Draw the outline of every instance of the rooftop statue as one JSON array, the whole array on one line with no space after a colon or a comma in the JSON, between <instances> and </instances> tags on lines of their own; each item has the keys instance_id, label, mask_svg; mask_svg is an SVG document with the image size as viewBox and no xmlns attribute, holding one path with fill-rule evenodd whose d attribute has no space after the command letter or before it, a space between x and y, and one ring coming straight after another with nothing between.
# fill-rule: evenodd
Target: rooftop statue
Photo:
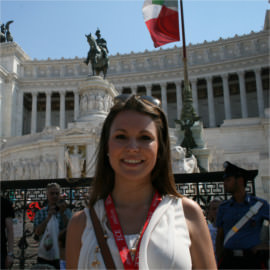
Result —
<instances>
[{"instance_id":1,"label":"rooftop statue","mask_svg":"<svg viewBox=\"0 0 270 270\"><path fill-rule=\"evenodd\" d=\"M1 30L0 43L9 42L13 42L13 38L11 34L9 29L9 25L15 21L12 20L10 21L9 21L5 24L1 24Z\"/></svg>"},{"instance_id":2,"label":"rooftop statue","mask_svg":"<svg viewBox=\"0 0 270 270\"><path fill-rule=\"evenodd\" d=\"M5 26L4 24L1 24L1 31L0 42L3 43L6 41L5 32L6 31Z\"/></svg>"},{"instance_id":3,"label":"rooftop statue","mask_svg":"<svg viewBox=\"0 0 270 270\"><path fill-rule=\"evenodd\" d=\"M91 61L92 71L92 75L99 75L102 70L105 79L106 76L109 63L107 43L105 39L101 37L100 31L98 28L96 32L97 39L94 38L91 34L91 32L89 35L85 35L90 46L90 50L89 51L86 59L84 62L87 66Z\"/></svg>"}]
</instances>

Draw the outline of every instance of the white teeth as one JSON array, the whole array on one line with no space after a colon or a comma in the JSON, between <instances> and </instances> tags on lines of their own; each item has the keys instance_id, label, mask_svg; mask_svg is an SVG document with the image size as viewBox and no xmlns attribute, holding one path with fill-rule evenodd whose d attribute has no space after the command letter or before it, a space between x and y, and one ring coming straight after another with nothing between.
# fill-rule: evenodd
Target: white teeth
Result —
<instances>
[{"instance_id":1,"label":"white teeth","mask_svg":"<svg viewBox=\"0 0 270 270\"><path fill-rule=\"evenodd\" d=\"M123 160L127 163L137 164L141 162L141 160Z\"/></svg>"}]
</instances>

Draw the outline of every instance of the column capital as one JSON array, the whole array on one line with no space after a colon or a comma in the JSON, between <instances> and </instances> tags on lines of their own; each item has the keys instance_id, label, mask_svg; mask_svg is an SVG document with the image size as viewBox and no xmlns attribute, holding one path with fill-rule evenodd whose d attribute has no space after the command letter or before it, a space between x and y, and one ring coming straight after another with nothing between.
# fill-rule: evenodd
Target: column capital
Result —
<instances>
[{"instance_id":1,"label":"column capital","mask_svg":"<svg viewBox=\"0 0 270 270\"><path fill-rule=\"evenodd\" d=\"M159 83L162 88L166 88L167 86L167 82L161 82Z\"/></svg>"},{"instance_id":2,"label":"column capital","mask_svg":"<svg viewBox=\"0 0 270 270\"><path fill-rule=\"evenodd\" d=\"M236 72L238 73L237 74L240 76L244 76L245 74L245 70L240 70Z\"/></svg>"},{"instance_id":3,"label":"column capital","mask_svg":"<svg viewBox=\"0 0 270 270\"><path fill-rule=\"evenodd\" d=\"M31 93L33 97L37 97L39 93L37 92L31 92Z\"/></svg>"},{"instance_id":4,"label":"column capital","mask_svg":"<svg viewBox=\"0 0 270 270\"><path fill-rule=\"evenodd\" d=\"M222 73L221 75L222 79L228 79L229 75L229 73Z\"/></svg>"},{"instance_id":5,"label":"column capital","mask_svg":"<svg viewBox=\"0 0 270 270\"><path fill-rule=\"evenodd\" d=\"M206 76L205 77L206 81L208 82L212 81L213 77L214 76L208 75Z\"/></svg>"},{"instance_id":6,"label":"column capital","mask_svg":"<svg viewBox=\"0 0 270 270\"><path fill-rule=\"evenodd\" d=\"M152 87L152 83L146 83L148 84L144 84L145 88L147 88L151 89Z\"/></svg>"},{"instance_id":7,"label":"column capital","mask_svg":"<svg viewBox=\"0 0 270 270\"><path fill-rule=\"evenodd\" d=\"M260 76L261 72L261 67L258 67L254 68L254 70L255 74L259 74Z\"/></svg>"},{"instance_id":8,"label":"column capital","mask_svg":"<svg viewBox=\"0 0 270 270\"><path fill-rule=\"evenodd\" d=\"M59 92L60 96L65 96L66 95L66 91L62 90L60 91Z\"/></svg>"},{"instance_id":9,"label":"column capital","mask_svg":"<svg viewBox=\"0 0 270 270\"><path fill-rule=\"evenodd\" d=\"M52 91L47 91L45 92L46 96L51 96L52 95Z\"/></svg>"},{"instance_id":10,"label":"column capital","mask_svg":"<svg viewBox=\"0 0 270 270\"><path fill-rule=\"evenodd\" d=\"M192 77L191 79L190 77L190 82L192 83L196 83L197 82L197 78Z\"/></svg>"},{"instance_id":11,"label":"column capital","mask_svg":"<svg viewBox=\"0 0 270 270\"><path fill-rule=\"evenodd\" d=\"M178 80L174 82L176 86L177 88L177 86L181 87L182 81L183 80Z\"/></svg>"}]
</instances>

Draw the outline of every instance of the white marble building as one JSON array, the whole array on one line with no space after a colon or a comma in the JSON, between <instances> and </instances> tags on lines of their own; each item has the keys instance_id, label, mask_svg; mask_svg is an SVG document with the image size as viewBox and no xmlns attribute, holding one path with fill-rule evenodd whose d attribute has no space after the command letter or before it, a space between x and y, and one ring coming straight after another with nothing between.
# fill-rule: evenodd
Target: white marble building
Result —
<instances>
[{"instance_id":1,"label":"white marble building","mask_svg":"<svg viewBox=\"0 0 270 270\"><path fill-rule=\"evenodd\" d=\"M14 43L0 43L0 129L1 147L0 151L1 165L1 180L67 177L66 153L74 155L74 148L85 162L84 172L88 176L92 174L91 164L95 146L98 139L101 122L92 121L84 118L82 114L83 98L81 87L85 82L90 69L83 62L83 58L48 60L32 60L20 46ZM202 158L206 155L205 167L211 171L222 170L223 161L228 160L248 169L259 169L259 175L256 180L257 194L266 197L269 192L269 115L269 47L270 15L267 11L263 28L260 32L224 39L187 46L189 74L191 83L194 108L202 120L204 144L195 152ZM161 99L163 109L167 114L172 134L176 135L172 145L180 144L178 136L179 129L173 121L179 119L182 107L183 65L181 58L182 48L175 47L170 49L137 53L111 55L106 84L111 98L118 93L131 93L152 95ZM101 106L100 111L104 112L100 119L106 115L108 100L97 92L92 95L97 105L87 103L88 109L92 106ZM100 104L97 99L103 99Z\"/></svg>"}]
</instances>

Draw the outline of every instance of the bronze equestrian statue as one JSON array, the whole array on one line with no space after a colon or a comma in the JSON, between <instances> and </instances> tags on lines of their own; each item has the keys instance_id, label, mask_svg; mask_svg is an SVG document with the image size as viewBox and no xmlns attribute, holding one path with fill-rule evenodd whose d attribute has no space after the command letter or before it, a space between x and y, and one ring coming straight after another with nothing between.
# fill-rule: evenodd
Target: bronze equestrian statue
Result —
<instances>
[{"instance_id":1,"label":"bronze equestrian statue","mask_svg":"<svg viewBox=\"0 0 270 270\"><path fill-rule=\"evenodd\" d=\"M108 53L107 43L105 39L101 38L100 32L99 28L96 32L97 39L94 38L91 34L91 32L89 35L85 35L90 46L90 50L89 51L86 59L84 62L87 66L91 60L92 71L92 75L99 75L102 70L103 74L104 79L105 79L107 72L109 64Z\"/></svg>"}]
</instances>

